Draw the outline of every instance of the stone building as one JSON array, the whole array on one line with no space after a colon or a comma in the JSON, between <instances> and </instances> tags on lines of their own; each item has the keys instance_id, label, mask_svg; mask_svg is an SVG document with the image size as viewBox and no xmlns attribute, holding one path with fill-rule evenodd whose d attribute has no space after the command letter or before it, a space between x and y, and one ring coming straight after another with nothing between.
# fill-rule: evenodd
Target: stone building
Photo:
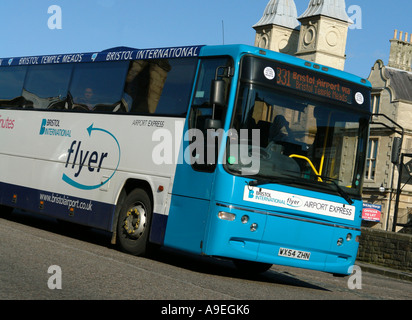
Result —
<instances>
[{"instance_id":1,"label":"stone building","mask_svg":"<svg viewBox=\"0 0 412 320\"><path fill-rule=\"evenodd\" d=\"M373 123L380 123L371 125L371 131L364 188L364 200L370 203L382 205L382 215L379 223L369 223L370 226L392 231L394 210L398 207L398 216L397 223L406 224L411 221L412 213L412 157L405 155L402 167L401 191L398 205L396 205L396 194L398 186L398 179L399 165L391 161L392 150L395 145L395 137L402 138L401 132L403 128L403 141L401 151L405 154L412 154L412 74L411 70L412 58L412 36L406 33L395 31L394 37L390 41L390 54L388 66L381 60L377 60L373 66L368 79L372 84L372 105L374 114L383 114L387 116L373 116Z\"/></svg>"},{"instance_id":2,"label":"stone building","mask_svg":"<svg viewBox=\"0 0 412 320\"><path fill-rule=\"evenodd\" d=\"M294 0L270 0L261 19L253 27L256 31L255 45L259 47L292 55L317 63L333 67L337 69L343 70L344 68L346 57L345 53L348 29L352 22L346 12L345 0L310 0L307 9L299 18Z\"/></svg>"}]
</instances>

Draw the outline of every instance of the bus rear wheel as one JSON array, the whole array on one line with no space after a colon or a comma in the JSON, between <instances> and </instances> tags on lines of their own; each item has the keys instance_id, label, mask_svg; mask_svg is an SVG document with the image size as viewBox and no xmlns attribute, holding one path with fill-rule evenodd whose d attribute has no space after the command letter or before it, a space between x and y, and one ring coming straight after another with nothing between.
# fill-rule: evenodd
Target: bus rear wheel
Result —
<instances>
[{"instance_id":1,"label":"bus rear wheel","mask_svg":"<svg viewBox=\"0 0 412 320\"><path fill-rule=\"evenodd\" d=\"M122 250L128 253L139 256L143 255L146 253L148 242L152 212L152 205L149 197L143 189L135 189L127 195L120 210L117 227L118 242Z\"/></svg>"}]
</instances>

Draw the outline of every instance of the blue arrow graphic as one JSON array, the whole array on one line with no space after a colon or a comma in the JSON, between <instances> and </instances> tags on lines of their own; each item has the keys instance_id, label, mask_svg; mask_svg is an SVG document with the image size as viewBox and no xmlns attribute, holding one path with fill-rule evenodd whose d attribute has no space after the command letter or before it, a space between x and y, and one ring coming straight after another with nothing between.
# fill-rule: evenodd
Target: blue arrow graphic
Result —
<instances>
[{"instance_id":1,"label":"blue arrow graphic","mask_svg":"<svg viewBox=\"0 0 412 320\"><path fill-rule=\"evenodd\" d=\"M63 181L76 188L84 190L92 190L97 189L101 187L110 181L116 172L118 168L120 163L121 155L120 145L116 137L110 132L104 129L100 128L93 128L94 123L93 125L92 123L87 129L90 138L93 131L100 131L105 133L111 136L115 141L118 147L119 153L119 159L116 168L113 172L111 176L105 181L97 185L90 186L78 183L69 177L65 174L63 174L62 179Z\"/></svg>"}]
</instances>

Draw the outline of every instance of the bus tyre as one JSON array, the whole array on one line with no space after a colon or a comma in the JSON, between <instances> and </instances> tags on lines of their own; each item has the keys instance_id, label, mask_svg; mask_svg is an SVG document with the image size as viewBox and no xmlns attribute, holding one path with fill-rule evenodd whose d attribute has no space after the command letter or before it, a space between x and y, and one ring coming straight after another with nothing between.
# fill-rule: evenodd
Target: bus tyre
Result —
<instances>
[{"instance_id":1,"label":"bus tyre","mask_svg":"<svg viewBox=\"0 0 412 320\"><path fill-rule=\"evenodd\" d=\"M128 253L139 256L146 254L149 235L152 212L152 207L150 199L146 192L141 189L135 189L126 197L120 210L117 227L117 232L118 242L122 250Z\"/></svg>"}]
</instances>

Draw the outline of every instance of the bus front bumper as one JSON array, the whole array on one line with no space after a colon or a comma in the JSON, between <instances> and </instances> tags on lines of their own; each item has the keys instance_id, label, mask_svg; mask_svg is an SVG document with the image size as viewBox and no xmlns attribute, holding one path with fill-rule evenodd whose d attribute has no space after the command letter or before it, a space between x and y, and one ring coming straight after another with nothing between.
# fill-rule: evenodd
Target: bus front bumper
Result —
<instances>
[{"instance_id":1,"label":"bus front bumper","mask_svg":"<svg viewBox=\"0 0 412 320\"><path fill-rule=\"evenodd\" d=\"M360 234L360 229L352 227L290 214L283 212L255 210L250 208L228 205L220 203L215 206L215 214L212 215L209 226L209 233L203 253L208 255L281 265L303 268L344 275L350 274L355 261L359 245L358 241Z\"/></svg>"}]
</instances>

